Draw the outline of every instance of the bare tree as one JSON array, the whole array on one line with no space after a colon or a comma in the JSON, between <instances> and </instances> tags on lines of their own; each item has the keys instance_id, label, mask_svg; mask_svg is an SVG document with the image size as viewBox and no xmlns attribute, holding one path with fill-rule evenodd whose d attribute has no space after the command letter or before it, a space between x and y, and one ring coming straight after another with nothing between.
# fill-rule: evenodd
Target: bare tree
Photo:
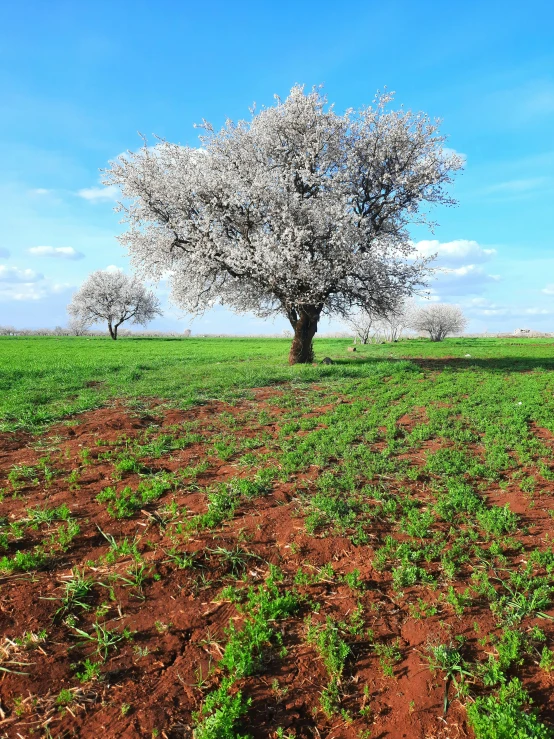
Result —
<instances>
[{"instance_id":1,"label":"bare tree","mask_svg":"<svg viewBox=\"0 0 554 739\"><path fill-rule=\"evenodd\" d=\"M410 328L417 331L429 333L431 340L436 342L441 341L449 334L461 333L467 324L467 320L459 306L455 305L434 303L427 306L421 306L415 310L410 321Z\"/></svg>"},{"instance_id":2,"label":"bare tree","mask_svg":"<svg viewBox=\"0 0 554 739\"><path fill-rule=\"evenodd\" d=\"M367 344L372 334L372 330L376 324L378 319L375 314L368 310L362 309L361 311L345 319L345 323L354 331L355 341L359 341L363 345Z\"/></svg>"},{"instance_id":3,"label":"bare tree","mask_svg":"<svg viewBox=\"0 0 554 739\"><path fill-rule=\"evenodd\" d=\"M427 224L426 206L454 203L444 190L463 163L461 157L444 148L445 137L439 134L437 122L420 113L389 109L391 94L378 95L374 106L338 115L317 88L307 94L302 86L295 86L287 99L253 114L250 122L228 122L218 134L206 121L200 149L163 142L120 156L105 173L104 184L120 186L125 201L118 206L129 228L119 239L128 248L134 267L149 278L160 279L169 273L174 302L195 315L219 302L238 312L251 311L262 317L281 314L289 319L294 333L289 359L291 364L313 361L313 340L322 314L344 317L362 308L385 314L401 297L409 295L426 283L429 260L417 258L407 230L410 223Z\"/></svg>"},{"instance_id":4,"label":"bare tree","mask_svg":"<svg viewBox=\"0 0 554 739\"><path fill-rule=\"evenodd\" d=\"M145 325L157 315L161 315L159 301L152 291L148 290L137 278L132 278L119 271L100 270L92 273L74 295L67 311L71 317L89 325L107 320L110 337L116 341L119 326L126 321L136 324Z\"/></svg>"},{"instance_id":5,"label":"bare tree","mask_svg":"<svg viewBox=\"0 0 554 739\"><path fill-rule=\"evenodd\" d=\"M384 339L391 341L396 341L404 329L408 327L413 309L412 300L400 300L390 308L388 312L383 315L364 309L346 319L346 323L354 330L356 339L366 345L373 337L373 341Z\"/></svg>"},{"instance_id":6,"label":"bare tree","mask_svg":"<svg viewBox=\"0 0 554 739\"><path fill-rule=\"evenodd\" d=\"M415 308L412 300L408 299L400 301L380 320L380 325L381 333L383 333L388 341L397 341L405 329L409 328Z\"/></svg>"},{"instance_id":7,"label":"bare tree","mask_svg":"<svg viewBox=\"0 0 554 739\"><path fill-rule=\"evenodd\" d=\"M81 336L86 335L90 327L92 322L82 317L77 316L73 316L68 323L68 331L70 335L77 336Z\"/></svg>"}]
</instances>

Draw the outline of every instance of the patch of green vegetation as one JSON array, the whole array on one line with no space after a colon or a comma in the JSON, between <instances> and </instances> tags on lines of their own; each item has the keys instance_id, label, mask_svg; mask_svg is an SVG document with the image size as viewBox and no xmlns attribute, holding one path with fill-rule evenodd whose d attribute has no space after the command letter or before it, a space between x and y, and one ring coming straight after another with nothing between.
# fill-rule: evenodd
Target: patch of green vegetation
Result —
<instances>
[{"instance_id":1,"label":"patch of green vegetation","mask_svg":"<svg viewBox=\"0 0 554 739\"><path fill-rule=\"evenodd\" d=\"M474 702L469 704L467 709L469 723L475 733L476 739L553 739L554 731L541 722L533 710L523 710L532 702L518 679L514 678L508 683L500 688L497 694L484 697L477 697Z\"/></svg>"},{"instance_id":2,"label":"patch of green vegetation","mask_svg":"<svg viewBox=\"0 0 554 739\"><path fill-rule=\"evenodd\" d=\"M178 479L170 473L162 472L140 482L135 491L128 485L119 491L114 487L107 487L95 497L99 503L108 503L107 508L109 514L115 518L126 518L130 517L147 505L157 500L167 492L175 487Z\"/></svg>"},{"instance_id":3,"label":"patch of green vegetation","mask_svg":"<svg viewBox=\"0 0 554 739\"><path fill-rule=\"evenodd\" d=\"M237 733L237 726L242 716L247 712L251 699L244 700L240 690L231 695L230 691L234 683L233 678L229 677L223 679L219 687L206 696L201 711L194 715L196 722L194 735L196 739L246 739L246 735Z\"/></svg>"},{"instance_id":4,"label":"patch of green vegetation","mask_svg":"<svg viewBox=\"0 0 554 739\"><path fill-rule=\"evenodd\" d=\"M232 620L226 632L228 640L219 664L227 673L219 687L209 693L205 698L201 711L196 714L195 736L207 739L226 739L240 736L234 732L238 720L247 710L250 700L244 701L241 692L232 692L235 682L244 677L254 674L262 664L266 651L281 645L281 656L285 655L282 645L282 636L276 627L278 621L288 618L297 611L299 604L299 597L292 591L280 592L278 583L282 576L279 570L272 566L264 584L257 587L251 587L235 593L233 598L245 620L239 628Z\"/></svg>"},{"instance_id":5,"label":"patch of green vegetation","mask_svg":"<svg viewBox=\"0 0 554 739\"><path fill-rule=\"evenodd\" d=\"M325 713L330 716L337 711L340 705L340 687L342 675L351 649L341 636L338 626L329 615L324 624L313 624L308 621L307 639L308 643L313 645L322 659L326 669L329 680L328 684L324 689L321 696L321 704Z\"/></svg>"}]
</instances>

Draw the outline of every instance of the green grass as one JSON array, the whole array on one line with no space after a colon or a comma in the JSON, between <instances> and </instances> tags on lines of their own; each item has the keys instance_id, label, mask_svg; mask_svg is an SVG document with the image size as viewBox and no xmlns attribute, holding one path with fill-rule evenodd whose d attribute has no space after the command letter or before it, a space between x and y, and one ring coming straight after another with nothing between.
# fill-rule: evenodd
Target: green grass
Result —
<instances>
[{"instance_id":1,"label":"green grass","mask_svg":"<svg viewBox=\"0 0 554 739\"><path fill-rule=\"evenodd\" d=\"M168 400L184 407L209 399L241 397L252 388L278 383L361 378L375 373L401 372L407 366L397 360L406 357L433 361L445 356L454 357L447 376L470 375L489 379L499 392L500 377L507 372L534 371L540 374L554 367L554 343L547 339L452 339L436 344L423 340L403 341L393 344L359 347L356 354L346 354L347 340L317 339L315 345L316 357L331 356L336 363L330 366L303 366L289 367L286 363L289 339L123 339L116 342L101 338L32 338L0 337L0 430L37 427L82 411L96 407L115 397L135 400L149 397ZM531 401L532 385L513 379L514 400Z\"/></svg>"}]
</instances>

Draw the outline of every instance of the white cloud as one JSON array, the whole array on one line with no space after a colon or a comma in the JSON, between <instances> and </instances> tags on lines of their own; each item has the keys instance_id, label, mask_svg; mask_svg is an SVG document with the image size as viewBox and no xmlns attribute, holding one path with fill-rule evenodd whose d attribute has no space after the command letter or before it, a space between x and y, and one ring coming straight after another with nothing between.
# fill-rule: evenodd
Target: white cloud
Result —
<instances>
[{"instance_id":1,"label":"white cloud","mask_svg":"<svg viewBox=\"0 0 554 739\"><path fill-rule=\"evenodd\" d=\"M465 265L458 268L445 268L440 271L439 274L444 276L444 281L449 280L463 280L469 278L487 281L487 282L500 280L500 276L487 274L483 268L473 264Z\"/></svg>"},{"instance_id":2,"label":"white cloud","mask_svg":"<svg viewBox=\"0 0 554 739\"><path fill-rule=\"evenodd\" d=\"M554 295L554 284L552 283L548 285L544 288L543 288L541 292L547 295Z\"/></svg>"},{"instance_id":3,"label":"white cloud","mask_svg":"<svg viewBox=\"0 0 554 739\"><path fill-rule=\"evenodd\" d=\"M84 258L84 254L76 250L72 247L37 246L29 248L29 253L35 256L38 256L60 258L72 260L78 260Z\"/></svg>"},{"instance_id":4,"label":"white cloud","mask_svg":"<svg viewBox=\"0 0 554 739\"><path fill-rule=\"evenodd\" d=\"M433 295L432 299L447 300L451 297L479 293L483 291L486 284L499 281L501 276L489 273L479 264L494 259L497 253L495 248L484 248L476 240L458 239L447 242L441 242L437 240L422 240L414 244L418 256L426 258L435 256L435 261L431 263L434 273L434 280L431 286Z\"/></svg>"},{"instance_id":5,"label":"white cloud","mask_svg":"<svg viewBox=\"0 0 554 739\"><path fill-rule=\"evenodd\" d=\"M0 265L0 282L9 283L35 283L44 279L43 275L30 269L19 269L15 267L11 267Z\"/></svg>"},{"instance_id":6,"label":"white cloud","mask_svg":"<svg viewBox=\"0 0 554 739\"><path fill-rule=\"evenodd\" d=\"M0 247L0 258L7 258L10 256L10 252L7 249Z\"/></svg>"},{"instance_id":7,"label":"white cloud","mask_svg":"<svg viewBox=\"0 0 554 739\"><path fill-rule=\"evenodd\" d=\"M81 189L77 192L78 196L87 200L90 202L109 201L113 201L117 199L120 193L118 187L114 185L110 185L108 186L87 188Z\"/></svg>"},{"instance_id":8,"label":"white cloud","mask_svg":"<svg viewBox=\"0 0 554 739\"><path fill-rule=\"evenodd\" d=\"M423 240L414 244L420 256L425 257L429 257L435 254L437 255L437 264L444 265L462 264L470 262L473 266L476 263L484 262L496 256L496 250L491 248L483 248L477 241L471 240L460 239L447 242L440 242L437 240Z\"/></svg>"},{"instance_id":9,"label":"white cloud","mask_svg":"<svg viewBox=\"0 0 554 739\"><path fill-rule=\"evenodd\" d=\"M115 265L110 265L105 268L105 271L113 273L116 272L121 272L125 271L120 267Z\"/></svg>"},{"instance_id":10,"label":"white cloud","mask_svg":"<svg viewBox=\"0 0 554 739\"><path fill-rule=\"evenodd\" d=\"M544 77L537 79L529 79L524 83L515 87L494 91L483 97L480 113L485 112L494 119L497 131L500 124L504 127L511 126L521 127L536 123L548 118L554 113L554 83Z\"/></svg>"},{"instance_id":11,"label":"white cloud","mask_svg":"<svg viewBox=\"0 0 554 739\"><path fill-rule=\"evenodd\" d=\"M40 195L46 195L50 194L51 191L49 189L41 188L35 188L30 191L31 194L42 196Z\"/></svg>"}]
</instances>

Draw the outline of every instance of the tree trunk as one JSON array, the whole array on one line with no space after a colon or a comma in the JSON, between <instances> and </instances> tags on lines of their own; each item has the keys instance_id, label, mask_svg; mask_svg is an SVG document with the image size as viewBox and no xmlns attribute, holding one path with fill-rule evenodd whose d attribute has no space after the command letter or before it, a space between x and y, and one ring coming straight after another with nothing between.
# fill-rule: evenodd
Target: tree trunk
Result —
<instances>
[{"instance_id":1,"label":"tree trunk","mask_svg":"<svg viewBox=\"0 0 554 739\"><path fill-rule=\"evenodd\" d=\"M294 336L289 355L289 364L306 363L312 363L314 359L313 348L313 338L316 334L318 322L321 310L315 306L304 306L303 308L289 316L294 332Z\"/></svg>"},{"instance_id":2,"label":"tree trunk","mask_svg":"<svg viewBox=\"0 0 554 739\"><path fill-rule=\"evenodd\" d=\"M117 326L113 327L111 323L109 321L108 326L110 335L113 340L117 340Z\"/></svg>"}]
</instances>

